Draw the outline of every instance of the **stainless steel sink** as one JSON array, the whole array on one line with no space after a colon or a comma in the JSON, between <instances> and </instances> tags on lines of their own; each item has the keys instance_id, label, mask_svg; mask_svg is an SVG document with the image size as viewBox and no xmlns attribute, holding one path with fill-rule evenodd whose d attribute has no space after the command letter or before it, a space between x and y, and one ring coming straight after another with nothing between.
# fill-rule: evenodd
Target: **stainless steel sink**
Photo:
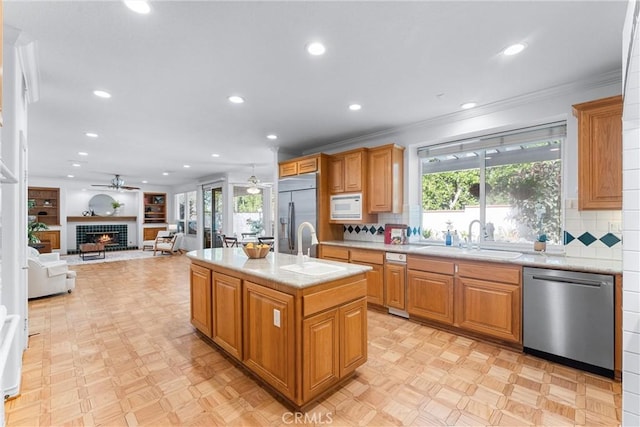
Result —
<instances>
[{"instance_id":1,"label":"stainless steel sink","mask_svg":"<svg viewBox=\"0 0 640 427\"><path fill-rule=\"evenodd\" d=\"M320 276L337 272L346 270L346 268L344 267L328 264L311 261L300 264L292 264L279 267L284 270L307 275L312 276Z\"/></svg>"},{"instance_id":2,"label":"stainless steel sink","mask_svg":"<svg viewBox=\"0 0 640 427\"><path fill-rule=\"evenodd\" d=\"M458 255L465 255L483 258L502 259L516 259L523 255L519 252L506 251L487 249L471 249L448 246L425 246L417 249L419 251L429 253L434 253L445 254L453 256Z\"/></svg>"}]
</instances>

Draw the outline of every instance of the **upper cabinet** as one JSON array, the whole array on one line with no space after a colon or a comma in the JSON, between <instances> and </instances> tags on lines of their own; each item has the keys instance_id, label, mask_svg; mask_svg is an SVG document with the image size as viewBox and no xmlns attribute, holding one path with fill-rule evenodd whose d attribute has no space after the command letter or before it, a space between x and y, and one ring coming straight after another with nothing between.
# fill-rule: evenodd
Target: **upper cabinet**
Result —
<instances>
[{"instance_id":1,"label":"upper cabinet","mask_svg":"<svg viewBox=\"0 0 640 427\"><path fill-rule=\"evenodd\" d=\"M37 216L37 221L49 225L60 225L59 206L59 188L35 187L28 187L28 193L29 205L28 216Z\"/></svg>"},{"instance_id":2,"label":"upper cabinet","mask_svg":"<svg viewBox=\"0 0 640 427\"><path fill-rule=\"evenodd\" d=\"M578 204L579 210L622 210L622 96L615 96L572 106L574 113L578 120Z\"/></svg>"},{"instance_id":3,"label":"upper cabinet","mask_svg":"<svg viewBox=\"0 0 640 427\"><path fill-rule=\"evenodd\" d=\"M369 213L380 213L384 212L393 213L401 213L403 204L404 154L404 148L393 144L386 145L369 149L368 154L368 191Z\"/></svg>"},{"instance_id":4,"label":"upper cabinet","mask_svg":"<svg viewBox=\"0 0 640 427\"><path fill-rule=\"evenodd\" d=\"M364 183L366 183L367 161L367 148L362 148L333 155L329 165L329 189L332 194L345 193L357 193L364 191Z\"/></svg>"},{"instance_id":5,"label":"upper cabinet","mask_svg":"<svg viewBox=\"0 0 640 427\"><path fill-rule=\"evenodd\" d=\"M144 193L144 223L167 223L166 210L166 193Z\"/></svg>"},{"instance_id":6,"label":"upper cabinet","mask_svg":"<svg viewBox=\"0 0 640 427\"><path fill-rule=\"evenodd\" d=\"M318 172L318 160L319 160L317 155L314 155L283 162L279 163L279 177L295 176L295 175L314 172Z\"/></svg>"}]
</instances>

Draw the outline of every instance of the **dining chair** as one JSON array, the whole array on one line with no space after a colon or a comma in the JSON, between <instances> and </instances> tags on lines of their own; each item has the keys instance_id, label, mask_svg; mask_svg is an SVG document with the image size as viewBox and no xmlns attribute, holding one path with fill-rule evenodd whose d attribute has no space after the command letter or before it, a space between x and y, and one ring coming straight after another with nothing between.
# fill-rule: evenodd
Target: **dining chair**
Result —
<instances>
[{"instance_id":1,"label":"dining chair","mask_svg":"<svg viewBox=\"0 0 640 427\"><path fill-rule=\"evenodd\" d=\"M274 237L272 236L261 236L263 237L258 237L258 242L261 244L267 244L270 246L270 250L273 251L274 247Z\"/></svg>"},{"instance_id":2,"label":"dining chair","mask_svg":"<svg viewBox=\"0 0 640 427\"><path fill-rule=\"evenodd\" d=\"M238 241L237 237L231 237L225 236L223 235L222 239L225 247L238 247Z\"/></svg>"}]
</instances>

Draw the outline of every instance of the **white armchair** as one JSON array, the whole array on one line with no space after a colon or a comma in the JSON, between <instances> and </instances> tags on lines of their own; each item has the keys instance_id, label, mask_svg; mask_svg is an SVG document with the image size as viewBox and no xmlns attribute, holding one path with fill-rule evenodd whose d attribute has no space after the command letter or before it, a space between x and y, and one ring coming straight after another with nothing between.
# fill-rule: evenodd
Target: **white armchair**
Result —
<instances>
[{"instance_id":1,"label":"white armchair","mask_svg":"<svg viewBox=\"0 0 640 427\"><path fill-rule=\"evenodd\" d=\"M181 248L184 233L176 233L171 237L157 237L155 242L154 249L154 257L157 251L162 253L166 252L167 253L172 254L179 251Z\"/></svg>"},{"instance_id":2,"label":"white armchair","mask_svg":"<svg viewBox=\"0 0 640 427\"><path fill-rule=\"evenodd\" d=\"M61 260L58 253L40 254L36 249L29 247L28 262L28 299L35 298L65 292L70 292L75 288L76 272L68 269L67 261Z\"/></svg>"},{"instance_id":3,"label":"white armchair","mask_svg":"<svg viewBox=\"0 0 640 427\"><path fill-rule=\"evenodd\" d=\"M156 235L156 238L152 240L145 240L143 241L142 250L149 249L153 249L158 238L168 238L171 236L171 232L167 230L159 230Z\"/></svg>"}]
</instances>

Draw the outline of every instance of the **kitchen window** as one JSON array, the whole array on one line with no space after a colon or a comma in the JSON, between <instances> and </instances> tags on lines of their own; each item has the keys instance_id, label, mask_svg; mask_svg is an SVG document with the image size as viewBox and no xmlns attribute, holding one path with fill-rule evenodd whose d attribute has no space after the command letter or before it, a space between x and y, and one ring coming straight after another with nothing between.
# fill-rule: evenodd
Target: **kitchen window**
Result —
<instances>
[{"instance_id":1,"label":"kitchen window","mask_svg":"<svg viewBox=\"0 0 640 427\"><path fill-rule=\"evenodd\" d=\"M562 145L566 136L566 123L555 123L470 139L456 141L420 148L418 152L421 170L422 238L431 241L444 242L448 233L452 236L452 242L479 241L486 246L514 245L521 244L530 247L535 240L546 239L547 244L558 245L562 244ZM469 236L470 224L475 220L480 220L481 227L474 225Z\"/></svg>"}]
</instances>

